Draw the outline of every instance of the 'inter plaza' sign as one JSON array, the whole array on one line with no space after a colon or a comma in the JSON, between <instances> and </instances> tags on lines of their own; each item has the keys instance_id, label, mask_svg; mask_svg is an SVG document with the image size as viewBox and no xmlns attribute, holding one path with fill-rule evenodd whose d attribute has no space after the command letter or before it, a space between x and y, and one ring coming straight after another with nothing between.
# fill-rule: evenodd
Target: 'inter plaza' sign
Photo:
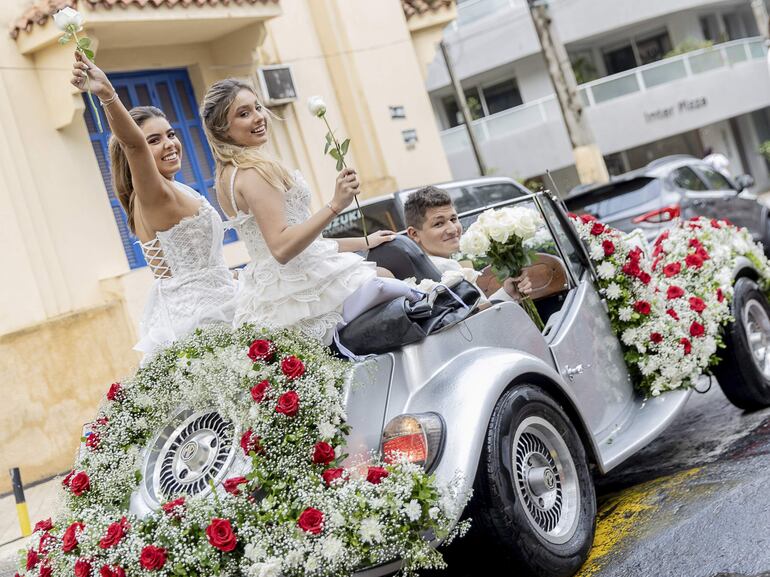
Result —
<instances>
[{"instance_id":1,"label":"'inter plaza' sign","mask_svg":"<svg viewBox=\"0 0 770 577\"><path fill-rule=\"evenodd\" d=\"M706 96L689 99L680 100L676 105L658 109L648 112L643 112L645 121L650 122L669 119L676 115L690 112L707 106L708 102Z\"/></svg>"}]
</instances>

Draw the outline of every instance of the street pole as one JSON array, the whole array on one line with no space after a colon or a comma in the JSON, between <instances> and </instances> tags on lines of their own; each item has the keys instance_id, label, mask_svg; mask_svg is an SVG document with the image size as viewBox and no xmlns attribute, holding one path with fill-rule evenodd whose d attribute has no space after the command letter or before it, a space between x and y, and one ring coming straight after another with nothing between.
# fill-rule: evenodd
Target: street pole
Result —
<instances>
[{"instance_id":1,"label":"street pole","mask_svg":"<svg viewBox=\"0 0 770 577\"><path fill-rule=\"evenodd\" d=\"M464 92L454 70L448 51L446 43L442 39L439 43L444 60L464 122L468 135L472 150L476 160L480 176L485 176L487 173L487 169L483 159L481 151L477 141L471 124L472 118L467 103Z\"/></svg>"},{"instance_id":2,"label":"street pole","mask_svg":"<svg viewBox=\"0 0 770 577\"><path fill-rule=\"evenodd\" d=\"M755 18L760 35L767 41L770 36L770 25L768 13L764 0L752 0L751 3L752 10Z\"/></svg>"},{"instance_id":3,"label":"street pole","mask_svg":"<svg viewBox=\"0 0 770 577\"><path fill-rule=\"evenodd\" d=\"M609 175L602 155L597 145L592 131L584 114L583 108L577 92L577 83L565 48L552 25L553 23L547 4L545 0L528 0L532 20L539 39L546 64L561 110L573 151L577 171L581 183L600 183L609 181Z\"/></svg>"}]
</instances>

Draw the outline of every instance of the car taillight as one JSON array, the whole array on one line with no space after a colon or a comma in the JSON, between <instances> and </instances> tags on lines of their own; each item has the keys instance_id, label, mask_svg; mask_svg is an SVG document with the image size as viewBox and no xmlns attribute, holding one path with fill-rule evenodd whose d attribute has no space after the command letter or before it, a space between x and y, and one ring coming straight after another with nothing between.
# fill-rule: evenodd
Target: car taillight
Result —
<instances>
[{"instance_id":1,"label":"car taillight","mask_svg":"<svg viewBox=\"0 0 770 577\"><path fill-rule=\"evenodd\" d=\"M633 219L633 223L647 222L648 223L656 224L670 221L680 216L680 205L671 205L659 209L648 212Z\"/></svg>"},{"instance_id":2,"label":"car taillight","mask_svg":"<svg viewBox=\"0 0 770 577\"><path fill-rule=\"evenodd\" d=\"M403 458L410 462L421 466L427 471L431 471L438 461L444 443L444 424L442 419L437 413L422 413L420 414L406 414L395 417L387 424L383 432L381 446L383 457L386 462L391 463Z\"/></svg>"}]
</instances>

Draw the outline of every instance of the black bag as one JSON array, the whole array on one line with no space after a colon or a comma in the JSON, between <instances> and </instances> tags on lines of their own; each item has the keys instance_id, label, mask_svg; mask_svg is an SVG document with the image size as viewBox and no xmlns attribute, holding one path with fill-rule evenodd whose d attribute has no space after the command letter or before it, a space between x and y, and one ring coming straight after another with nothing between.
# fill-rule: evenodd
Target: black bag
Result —
<instances>
[{"instance_id":1,"label":"black bag","mask_svg":"<svg viewBox=\"0 0 770 577\"><path fill-rule=\"evenodd\" d=\"M421 341L428 335L439 331L465 319L474 309L481 296L477 288L467 281L462 281L449 290L439 288L434 300L431 304L427 296L416 303L411 303L404 297L376 306L356 318L339 331L339 343L355 355L379 354L389 352L409 344Z\"/></svg>"}]
</instances>

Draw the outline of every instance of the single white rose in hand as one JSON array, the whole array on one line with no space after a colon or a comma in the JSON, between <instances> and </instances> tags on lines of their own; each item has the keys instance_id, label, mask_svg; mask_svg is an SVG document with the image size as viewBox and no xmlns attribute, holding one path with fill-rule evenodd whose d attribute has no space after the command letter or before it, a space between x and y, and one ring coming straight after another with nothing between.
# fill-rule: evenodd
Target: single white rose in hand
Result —
<instances>
[{"instance_id":1,"label":"single white rose in hand","mask_svg":"<svg viewBox=\"0 0 770 577\"><path fill-rule=\"evenodd\" d=\"M326 105L324 101L320 96L316 95L309 98L308 101L308 106L311 113L315 116L320 118L324 116L326 112Z\"/></svg>"},{"instance_id":2,"label":"single white rose in hand","mask_svg":"<svg viewBox=\"0 0 770 577\"><path fill-rule=\"evenodd\" d=\"M71 31L73 30L78 31L82 30L84 20L82 15L77 11L70 7L64 7L53 15L53 18L56 26L63 31Z\"/></svg>"}]
</instances>

